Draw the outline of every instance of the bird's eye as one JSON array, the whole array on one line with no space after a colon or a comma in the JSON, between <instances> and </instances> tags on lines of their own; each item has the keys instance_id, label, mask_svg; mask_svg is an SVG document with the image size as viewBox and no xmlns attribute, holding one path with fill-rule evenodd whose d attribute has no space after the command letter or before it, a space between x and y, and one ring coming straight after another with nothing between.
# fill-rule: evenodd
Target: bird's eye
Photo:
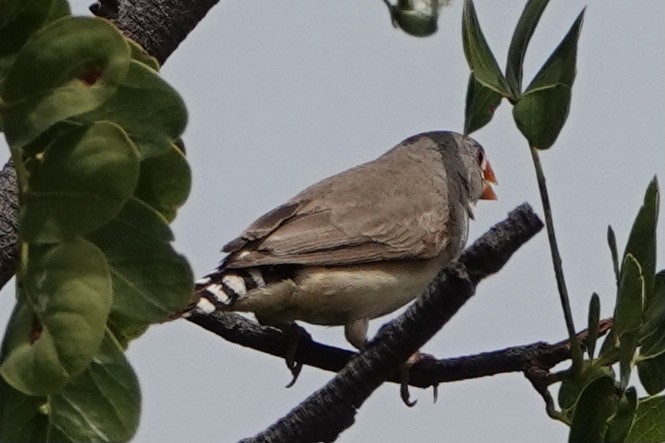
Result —
<instances>
[{"instance_id":1,"label":"bird's eye","mask_svg":"<svg viewBox=\"0 0 665 443\"><path fill-rule=\"evenodd\" d=\"M484 151L482 148L478 147L477 147L475 152L478 163L482 166L485 161Z\"/></svg>"}]
</instances>

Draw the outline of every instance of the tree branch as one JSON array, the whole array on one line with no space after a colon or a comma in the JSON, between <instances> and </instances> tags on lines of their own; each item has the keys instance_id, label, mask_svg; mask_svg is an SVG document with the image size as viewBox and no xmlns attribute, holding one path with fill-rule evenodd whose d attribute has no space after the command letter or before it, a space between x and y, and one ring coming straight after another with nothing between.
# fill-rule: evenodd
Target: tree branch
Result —
<instances>
[{"instance_id":1,"label":"tree branch","mask_svg":"<svg viewBox=\"0 0 665 443\"><path fill-rule=\"evenodd\" d=\"M541 341L478 354L442 359L425 359L415 364L410 371L409 386L427 388L443 383L459 381L512 372L522 372L531 367L548 370L560 363L572 358L568 338L552 344ZM237 314L216 312L212 314L193 314L187 319L230 342L278 357L284 358L287 351L288 339L282 331L276 328L261 325ZM303 340L299 343L295 358L299 363L331 372L339 372L359 353L312 341ZM599 337L612 327L612 319L605 319L599 323ZM589 332L585 330L577 334L578 339L583 342ZM394 373L387 381L401 383L399 376Z\"/></svg>"},{"instance_id":2,"label":"tree branch","mask_svg":"<svg viewBox=\"0 0 665 443\"><path fill-rule=\"evenodd\" d=\"M16 173L10 160L4 167L0 173L0 287L3 287L11 278L14 275L18 261L18 252L17 243L18 237L17 228L18 192Z\"/></svg>"},{"instance_id":3,"label":"tree branch","mask_svg":"<svg viewBox=\"0 0 665 443\"><path fill-rule=\"evenodd\" d=\"M383 326L364 352L353 358L332 380L263 432L243 442L305 442L332 441L345 429L353 424L356 411L379 385L391 377L396 369L433 336L459 309L475 292L476 286L481 280L500 270L516 250L543 228L543 223L526 203L509 214L508 218L493 227L462 254L458 261L449 265L438 275L424 294L420 297L400 316Z\"/></svg>"},{"instance_id":4,"label":"tree branch","mask_svg":"<svg viewBox=\"0 0 665 443\"><path fill-rule=\"evenodd\" d=\"M162 65L167 59L207 13L219 0L100 0L90 8L95 15L109 19L121 30L124 35L138 43Z\"/></svg>"}]
</instances>

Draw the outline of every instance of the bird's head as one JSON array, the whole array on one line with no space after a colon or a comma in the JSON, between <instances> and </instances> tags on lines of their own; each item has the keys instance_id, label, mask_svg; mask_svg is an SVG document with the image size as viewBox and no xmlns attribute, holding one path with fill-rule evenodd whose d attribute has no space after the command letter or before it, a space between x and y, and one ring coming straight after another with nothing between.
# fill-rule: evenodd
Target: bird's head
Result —
<instances>
[{"instance_id":1,"label":"bird's head","mask_svg":"<svg viewBox=\"0 0 665 443\"><path fill-rule=\"evenodd\" d=\"M474 202L480 199L489 200L496 200L497 197L490 184L498 184L493 170L482 146L474 139L470 137L464 136L462 140L462 152L461 158L467 174L467 182L471 199Z\"/></svg>"}]
</instances>

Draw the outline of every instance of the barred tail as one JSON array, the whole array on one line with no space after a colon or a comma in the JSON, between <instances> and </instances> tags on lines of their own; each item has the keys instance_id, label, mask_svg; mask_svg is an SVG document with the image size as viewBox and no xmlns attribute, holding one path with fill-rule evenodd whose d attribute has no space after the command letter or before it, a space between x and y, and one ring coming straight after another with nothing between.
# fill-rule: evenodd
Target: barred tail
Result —
<instances>
[{"instance_id":1,"label":"barred tail","mask_svg":"<svg viewBox=\"0 0 665 443\"><path fill-rule=\"evenodd\" d=\"M266 283L260 268L247 268L243 269L219 269L211 273L195 282L195 294L199 297L195 309L207 314L219 310L227 310L231 308L237 300L245 296L250 291L254 289L266 287Z\"/></svg>"}]
</instances>

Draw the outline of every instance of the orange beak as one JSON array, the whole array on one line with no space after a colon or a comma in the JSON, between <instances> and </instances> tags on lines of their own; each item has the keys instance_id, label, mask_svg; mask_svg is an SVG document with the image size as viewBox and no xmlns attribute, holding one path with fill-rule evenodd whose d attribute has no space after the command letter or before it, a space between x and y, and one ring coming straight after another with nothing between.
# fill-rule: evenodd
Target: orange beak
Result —
<instances>
[{"instance_id":1,"label":"orange beak","mask_svg":"<svg viewBox=\"0 0 665 443\"><path fill-rule=\"evenodd\" d=\"M483 171L484 187L480 199L491 200L496 200L497 198L495 193L490 184L498 184L492 168L489 161L485 160L482 171Z\"/></svg>"},{"instance_id":2,"label":"orange beak","mask_svg":"<svg viewBox=\"0 0 665 443\"><path fill-rule=\"evenodd\" d=\"M480 197L480 199L489 200L497 200L497 197L491 186L486 182L487 183L484 183L483 191Z\"/></svg>"}]
</instances>

